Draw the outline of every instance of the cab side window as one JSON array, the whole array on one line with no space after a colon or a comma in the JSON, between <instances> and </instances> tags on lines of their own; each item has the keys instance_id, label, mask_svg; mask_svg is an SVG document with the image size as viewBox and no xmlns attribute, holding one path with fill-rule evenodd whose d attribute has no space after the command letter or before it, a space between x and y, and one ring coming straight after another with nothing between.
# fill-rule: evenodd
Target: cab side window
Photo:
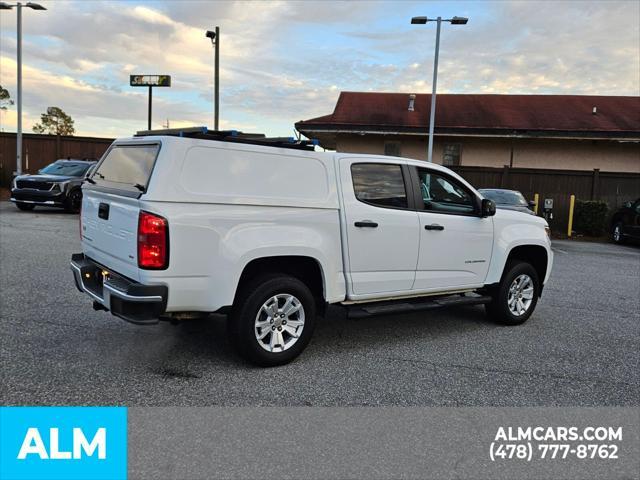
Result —
<instances>
[{"instance_id":1,"label":"cab side window","mask_svg":"<svg viewBox=\"0 0 640 480\"><path fill-rule=\"evenodd\" d=\"M418 168L418 174L423 202L425 211L431 211L439 213L464 214L473 214L476 210L475 198L472 193L456 180L449 177L430 170Z\"/></svg>"},{"instance_id":2,"label":"cab side window","mask_svg":"<svg viewBox=\"0 0 640 480\"><path fill-rule=\"evenodd\" d=\"M400 165L388 164L361 163L351 165L351 171L355 195L358 200L376 206L390 208L408 208L408 202L402 170Z\"/></svg>"}]
</instances>

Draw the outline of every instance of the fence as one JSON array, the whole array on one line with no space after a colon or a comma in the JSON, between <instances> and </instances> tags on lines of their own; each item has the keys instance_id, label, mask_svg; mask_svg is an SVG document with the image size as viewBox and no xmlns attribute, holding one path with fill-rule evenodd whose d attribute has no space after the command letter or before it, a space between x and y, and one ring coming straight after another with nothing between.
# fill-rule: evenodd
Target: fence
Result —
<instances>
[{"instance_id":1,"label":"fence","mask_svg":"<svg viewBox=\"0 0 640 480\"><path fill-rule=\"evenodd\" d=\"M627 202L640 198L640 173L612 172L602 172L598 169L591 171L519 168L501 168L458 166L452 168L459 174L477 188L502 188L518 190L530 200L538 192L540 205L539 212L545 198L554 199L553 218L550 222L551 228L558 232L567 231L570 195L574 194L578 200L602 200L607 202L611 212Z\"/></svg>"},{"instance_id":2,"label":"fence","mask_svg":"<svg viewBox=\"0 0 640 480\"><path fill-rule=\"evenodd\" d=\"M89 158L94 159L99 159L114 139L105 138L61 136L33 134L23 134L23 154L22 165L24 173L34 173L48 164L58 159L67 157L79 159ZM1 132L0 137L0 186L9 187L16 168L16 134Z\"/></svg>"},{"instance_id":3,"label":"fence","mask_svg":"<svg viewBox=\"0 0 640 480\"><path fill-rule=\"evenodd\" d=\"M559 232L567 230L570 194L581 200L603 200L607 202L611 212L627 202L640 198L640 173L635 173L567 170L512 168L506 166L502 168L458 166L452 168L477 188L504 188L518 190L530 200L538 192L541 204L546 197L554 200L553 218L550 222L553 229ZM32 173L59 158L99 158L113 141L112 139L88 137L63 137L51 135L24 134L23 139L24 156L23 161L23 172ZM15 171L16 147L16 133L0 133L0 186L8 187Z\"/></svg>"}]
</instances>

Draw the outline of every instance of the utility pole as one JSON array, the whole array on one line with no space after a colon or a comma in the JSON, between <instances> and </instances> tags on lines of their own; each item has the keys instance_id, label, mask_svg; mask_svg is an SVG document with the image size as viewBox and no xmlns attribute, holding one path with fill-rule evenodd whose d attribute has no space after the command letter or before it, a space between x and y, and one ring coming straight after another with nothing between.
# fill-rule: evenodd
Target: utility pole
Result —
<instances>
[{"instance_id":1,"label":"utility pole","mask_svg":"<svg viewBox=\"0 0 640 480\"><path fill-rule=\"evenodd\" d=\"M215 94L214 92L215 100L215 110L214 127L217 132L219 129L219 63L220 41L220 30L218 26L216 26L215 31L216 35L215 50Z\"/></svg>"},{"instance_id":2,"label":"utility pole","mask_svg":"<svg viewBox=\"0 0 640 480\"><path fill-rule=\"evenodd\" d=\"M16 148L16 176L22 175L22 142L23 138L22 131L22 5L19 1L17 4L17 125Z\"/></svg>"},{"instance_id":3,"label":"utility pole","mask_svg":"<svg viewBox=\"0 0 640 480\"><path fill-rule=\"evenodd\" d=\"M429 133L428 144L428 162L432 164L433 150L434 124L435 120L437 81L439 50L441 26L442 19L439 15L437 18L437 28L435 48L434 65L433 74L432 89L430 113Z\"/></svg>"},{"instance_id":4,"label":"utility pole","mask_svg":"<svg viewBox=\"0 0 640 480\"><path fill-rule=\"evenodd\" d=\"M411 20L411 24L425 24L429 22L437 22L437 25L434 62L431 102L429 128L429 132L427 156L427 161L431 163L433 154L433 143L436 105L436 92L439 51L441 27L442 22L448 22L454 25L463 25L467 24L468 18L455 16L450 19L443 19L439 16L436 18L429 18L425 16L420 17L413 17Z\"/></svg>"},{"instance_id":5,"label":"utility pole","mask_svg":"<svg viewBox=\"0 0 640 480\"><path fill-rule=\"evenodd\" d=\"M149 93L148 98L148 130L151 130L152 118L152 88L153 88L150 84L148 88Z\"/></svg>"},{"instance_id":6,"label":"utility pole","mask_svg":"<svg viewBox=\"0 0 640 480\"><path fill-rule=\"evenodd\" d=\"M206 31L206 37L210 38L211 42L214 47L214 130L219 131L219 69L220 35L220 30L219 26L216 26L214 31Z\"/></svg>"},{"instance_id":7,"label":"utility pole","mask_svg":"<svg viewBox=\"0 0 640 480\"><path fill-rule=\"evenodd\" d=\"M22 115L22 9L23 5L20 1L15 4L11 4L4 2L0 2L0 10L9 10L17 6L17 124L16 147L16 175L22 175ZM47 9L38 3L29 2L23 6L36 10L45 10Z\"/></svg>"}]
</instances>

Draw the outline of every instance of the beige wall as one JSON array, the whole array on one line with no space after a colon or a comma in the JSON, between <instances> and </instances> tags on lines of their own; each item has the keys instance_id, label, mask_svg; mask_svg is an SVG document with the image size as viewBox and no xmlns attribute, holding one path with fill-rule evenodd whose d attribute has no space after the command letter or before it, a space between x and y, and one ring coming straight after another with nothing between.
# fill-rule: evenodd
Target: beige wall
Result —
<instances>
[{"instance_id":1,"label":"beige wall","mask_svg":"<svg viewBox=\"0 0 640 480\"><path fill-rule=\"evenodd\" d=\"M603 171L633 172L640 173L640 143L623 143L608 141L538 139L507 139L460 137L435 137L433 158L435 163L442 163L442 151L444 143L461 143L461 165L499 167L510 165L511 151L513 144L513 167L582 170L592 170L597 168ZM426 160L427 141L426 137L381 135L362 135L339 134L336 140L336 150L342 152L383 154L385 141L401 142L401 156Z\"/></svg>"}]
</instances>

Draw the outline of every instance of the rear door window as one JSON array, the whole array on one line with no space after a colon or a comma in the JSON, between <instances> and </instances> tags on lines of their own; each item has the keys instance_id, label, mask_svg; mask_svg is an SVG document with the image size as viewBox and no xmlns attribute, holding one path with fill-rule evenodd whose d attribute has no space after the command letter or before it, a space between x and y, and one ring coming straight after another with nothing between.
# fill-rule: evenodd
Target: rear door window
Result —
<instances>
[{"instance_id":1,"label":"rear door window","mask_svg":"<svg viewBox=\"0 0 640 480\"><path fill-rule=\"evenodd\" d=\"M351 165L352 177L355 195L359 201L381 207L394 208L408 208L408 203L403 174L400 165L390 164L360 163Z\"/></svg>"},{"instance_id":2,"label":"rear door window","mask_svg":"<svg viewBox=\"0 0 640 480\"><path fill-rule=\"evenodd\" d=\"M118 145L110 149L105 157L92 175L92 179L98 184L107 187L143 192L146 188L159 150L159 145L154 144L152 145L137 145L133 146L125 145Z\"/></svg>"}]
</instances>

